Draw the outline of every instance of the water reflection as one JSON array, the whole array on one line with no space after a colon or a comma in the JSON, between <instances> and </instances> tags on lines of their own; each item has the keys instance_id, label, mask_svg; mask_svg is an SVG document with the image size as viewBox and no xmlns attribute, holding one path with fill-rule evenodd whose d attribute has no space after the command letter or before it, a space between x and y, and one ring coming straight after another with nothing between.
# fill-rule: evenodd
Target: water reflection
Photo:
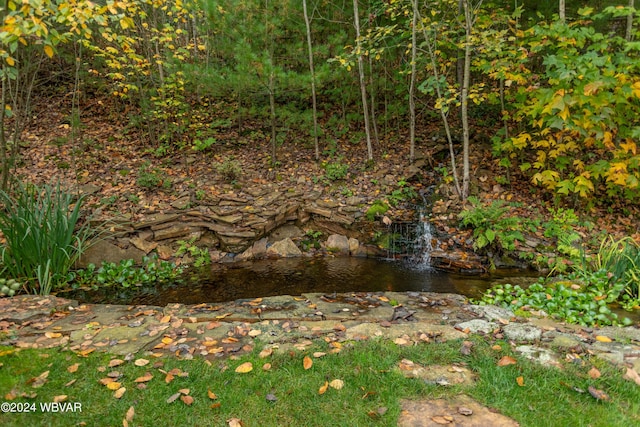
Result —
<instances>
[{"instance_id":1,"label":"water reflection","mask_svg":"<svg viewBox=\"0 0 640 427\"><path fill-rule=\"evenodd\" d=\"M444 293L457 293L476 298L493 283L501 278L495 276L457 275L436 271L412 268L398 261L342 257L338 258L288 259L258 261L242 265L216 266L186 274L182 283L162 284L155 286L135 287L122 290L106 289L90 292L79 291L63 296L84 302L95 303L164 305L177 302L186 304L211 303L280 295L297 295L316 292L327 293L386 291L426 291ZM514 272L507 272L507 276L513 280Z\"/></svg>"}]
</instances>

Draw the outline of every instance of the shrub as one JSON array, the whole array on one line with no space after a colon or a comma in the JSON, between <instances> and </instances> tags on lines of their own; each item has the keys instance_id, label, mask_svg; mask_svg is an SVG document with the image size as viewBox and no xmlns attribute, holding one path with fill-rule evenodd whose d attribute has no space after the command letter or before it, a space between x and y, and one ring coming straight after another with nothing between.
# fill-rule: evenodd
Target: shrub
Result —
<instances>
[{"instance_id":1,"label":"shrub","mask_svg":"<svg viewBox=\"0 0 640 427\"><path fill-rule=\"evenodd\" d=\"M25 283L25 289L30 292L47 295L54 289L66 283L69 270L81 254L91 234L91 230L86 222L77 229L83 197L76 199L58 186L28 187L19 184L12 193L0 192L0 199L5 207L0 213L0 229L6 238L6 244L2 249L1 258L5 275L17 280L22 279Z\"/></svg>"},{"instance_id":2,"label":"shrub","mask_svg":"<svg viewBox=\"0 0 640 427\"><path fill-rule=\"evenodd\" d=\"M384 202L380 200L376 200L369 209L364 213L369 221L374 221L377 216L385 213L389 210L389 206Z\"/></svg>"},{"instance_id":3,"label":"shrub","mask_svg":"<svg viewBox=\"0 0 640 427\"><path fill-rule=\"evenodd\" d=\"M216 171L222 175L224 179L230 182L237 180L241 176L242 170L240 163L236 160L230 157L216 165Z\"/></svg>"}]
</instances>

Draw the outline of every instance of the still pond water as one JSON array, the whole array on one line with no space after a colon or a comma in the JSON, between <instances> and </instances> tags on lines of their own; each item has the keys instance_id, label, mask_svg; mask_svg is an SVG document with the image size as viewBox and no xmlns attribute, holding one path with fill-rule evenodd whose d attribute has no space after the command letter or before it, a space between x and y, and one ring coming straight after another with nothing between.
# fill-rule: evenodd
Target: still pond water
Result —
<instances>
[{"instance_id":1,"label":"still pond water","mask_svg":"<svg viewBox=\"0 0 640 427\"><path fill-rule=\"evenodd\" d=\"M460 275L435 271L417 267L398 261L345 257L339 258L286 259L258 261L243 265L213 266L203 271L187 273L181 283L162 284L121 289L111 288L94 291L78 291L61 296L87 303L140 304L164 306L170 303L194 304L223 302L280 295L299 295L305 293L331 293L389 291L421 291L462 294L469 297L478 297L494 283L530 283L536 279L520 271L503 271L490 275Z\"/></svg>"}]
</instances>

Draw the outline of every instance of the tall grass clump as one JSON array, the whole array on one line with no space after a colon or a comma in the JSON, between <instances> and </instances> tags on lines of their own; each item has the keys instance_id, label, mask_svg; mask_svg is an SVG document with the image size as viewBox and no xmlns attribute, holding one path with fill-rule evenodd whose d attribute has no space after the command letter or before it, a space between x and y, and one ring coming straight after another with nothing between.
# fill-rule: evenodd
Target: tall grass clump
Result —
<instances>
[{"instance_id":1,"label":"tall grass clump","mask_svg":"<svg viewBox=\"0 0 640 427\"><path fill-rule=\"evenodd\" d=\"M640 245L631 238L627 237L617 240L610 236L603 240L594 261L594 269L607 271L612 281L618 284L622 291L620 298L624 307L628 309L640 306Z\"/></svg>"},{"instance_id":2,"label":"tall grass clump","mask_svg":"<svg viewBox=\"0 0 640 427\"><path fill-rule=\"evenodd\" d=\"M78 227L83 197L76 198L58 185L54 186L46 185L41 187L18 184L11 192L0 191L0 201L3 205L0 211L0 229L6 241L1 250L0 258L4 276L22 280L28 293L48 295L51 291L67 282L68 273L82 252L92 232L87 224Z\"/></svg>"}]
</instances>

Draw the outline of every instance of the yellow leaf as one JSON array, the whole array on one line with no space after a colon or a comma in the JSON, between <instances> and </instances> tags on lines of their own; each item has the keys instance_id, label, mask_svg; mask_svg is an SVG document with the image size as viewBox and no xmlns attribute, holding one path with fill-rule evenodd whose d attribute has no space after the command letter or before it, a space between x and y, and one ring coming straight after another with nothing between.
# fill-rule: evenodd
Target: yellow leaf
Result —
<instances>
[{"instance_id":1,"label":"yellow leaf","mask_svg":"<svg viewBox=\"0 0 640 427\"><path fill-rule=\"evenodd\" d=\"M69 373L74 373L78 370L79 366L79 363L74 363L76 364L73 364L66 368Z\"/></svg>"},{"instance_id":2,"label":"yellow leaf","mask_svg":"<svg viewBox=\"0 0 640 427\"><path fill-rule=\"evenodd\" d=\"M123 364L124 362L123 360L119 359L114 359L110 361L108 365L110 367L115 367Z\"/></svg>"},{"instance_id":3,"label":"yellow leaf","mask_svg":"<svg viewBox=\"0 0 640 427\"><path fill-rule=\"evenodd\" d=\"M250 362L245 362L237 367L235 370L236 373L247 373L252 371L253 369L252 363Z\"/></svg>"},{"instance_id":4,"label":"yellow leaf","mask_svg":"<svg viewBox=\"0 0 640 427\"><path fill-rule=\"evenodd\" d=\"M56 395L58 396L54 396L53 401L57 403L66 401L68 397L67 395Z\"/></svg>"},{"instance_id":5,"label":"yellow leaf","mask_svg":"<svg viewBox=\"0 0 640 427\"><path fill-rule=\"evenodd\" d=\"M218 398L216 394L210 390L208 390L207 393L208 397L212 400L214 400Z\"/></svg>"},{"instance_id":6,"label":"yellow leaf","mask_svg":"<svg viewBox=\"0 0 640 427\"><path fill-rule=\"evenodd\" d=\"M269 356L273 353L273 348L265 348L259 353L259 357L261 358L265 358Z\"/></svg>"},{"instance_id":7,"label":"yellow leaf","mask_svg":"<svg viewBox=\"0 0 640 427\"><path fill-rule=\"evenodd\" d=\"M597 341L607 343L612 342L612 341L609 337L600 335L599 335L594 338L597 340Z\"/></svg>"},{"instance_id":8,"label":"yellow leaf","mask_svg":"<svg viewBox=\"0 0 640 427\"><path fill-rule=\"evenodd\" d=\"M144 375L135 379L134 382L138 383L142 383L150 381L153 377L153 375L149 372L148 372Z\"/></svg>"},{"instance_id":9,"label":"yellow leaf","mask_svg":"<svg viewBox=\"0 0 640 427\"><path fill-rule=\"evenodd\" d=\"M524 386L524 380L523 376L520 376L516 378L516 381L519 386L522 387Z\"/></svg>"},{"instance_id":10,"label":"yellow leaf","mask_svg":"<svg viewBox=\"0 0 640 427\"><path fill-rule=\"evenodd\" d=\"M303 366L305 370L307 370L311 368L313 364L313 363L312 359L308 356L305 356L303 360Z\"/></svg>"},{"instance_id":11,"label":"yellow leaf","mask_svg":"<svg viewBox=\"0 0 640 427\"><path fill-rule=\"evenodd\" d=\"M134 364L139 367L147 365L149 362L149 360L140 358L140 359L135 360Z\"/></svg>"},{"instance_id":12,"label":"yellow leaf","mask_svg":"<svg viewBox=\"0 0 640 427\"><path fill-rule=\"evenodd\" d=\"M121 387L121 383L117 382L118 381L115 381L108 383L106 386L108 389L113 391L117 390Z\"/></svg>"},{"instance_id":13,"label":"yellow leaf","mask_svg":"<svg viewBox=\"0 0 640 427\"><path fill-rule=\"evenodd\" d=\"M11 57L7 57L6 60L7 64L10 66L15 66L15 60Z\"/></svg>"},{"instance_id":14,"label":"yellow leaf","mask_svg":"<svg viewBox=\"0 0 640 427\"><path fill-rule=\"evenodd\" d=\"M61 333L53 332L46 332L45 335L48 338L52 339L61 337L62 335Z\"/></svg>"},{"instance_id":15,"label":"yellow leaf","mask_svg":"<svg viewBox=\"0 0 640 427\"><path fill-rule=\"evenodd\" d=\"M172 343L173 341L173 339L169 337L163 337L161 341L162 341L163 344L168 345Z\"/></svg>"},{"instance_id":16,"label":"yellow leaf","mask_svg":"<svg viewBox=\"0 0 640 427\"><path fill-rule=\"evenodd\" d=\"M50 58L52 58L54 54L54 51L51 45L45 45L44 47L44 51L46 55Z\"/></svg>"},{"instance_id":17,"label":"yellow leaf","mask_svg":"<svg viewBox=\"0 0 640 427\"><path fill-rule=\"evenodd\" d=\"M119 387L114 393L114 398L119 399L123 396L126 391L126 388L124 387Z\"/></svg>"}]
</instances>

